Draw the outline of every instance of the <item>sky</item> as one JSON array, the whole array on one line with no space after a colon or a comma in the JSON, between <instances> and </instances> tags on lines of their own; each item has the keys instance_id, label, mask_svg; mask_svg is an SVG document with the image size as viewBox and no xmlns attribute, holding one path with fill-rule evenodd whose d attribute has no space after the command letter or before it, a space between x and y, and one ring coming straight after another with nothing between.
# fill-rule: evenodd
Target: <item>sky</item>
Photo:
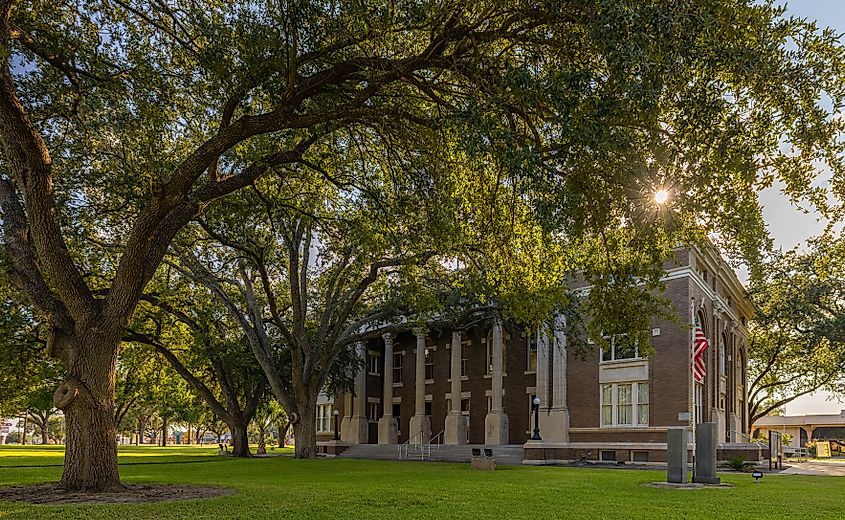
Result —
<instances>
[{"instance_id":1,"label":"sky","mask_svg":"<svg viewBox=\"0 0 845 520\"><path fill-rule=\"evenodd\" d=\"M776 244L787 250L802 244L809 237L819 234L823 230L825 223L819 222L815 214L807 214L790 204L786 197L782 195L776 186L761 193L761 200L764 207L764 216ZM818 20L820 27L828 26L840 33L845 33L845 0L790 0L776 2L787 5L788 13L798 17ZM820 413L838 413L845 408L845 403L831 398L825 391L797 399L786 406L786 415L798 415Z\"/></svg>"}]
</instances>

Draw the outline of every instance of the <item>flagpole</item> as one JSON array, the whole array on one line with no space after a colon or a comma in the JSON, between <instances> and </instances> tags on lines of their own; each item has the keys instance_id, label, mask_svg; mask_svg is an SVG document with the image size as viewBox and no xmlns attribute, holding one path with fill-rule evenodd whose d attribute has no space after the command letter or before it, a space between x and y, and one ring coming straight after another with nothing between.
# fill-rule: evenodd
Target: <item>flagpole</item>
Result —
<instances>
[{"instance_id":1,"label":"flagpole","mask_svg":"<svg viewBox=\"0 0 845 520\"><path fill-rule=\"evenodd\" d=\"M690 334L688 344L689 355L688 376L689 387L688 396L688 414L689 428L691 437L692 451L693 477L694 476L696 463L695 454L695 432L696 428L695 421L696 420L694 390L695 381L693 373L694 365L695 324L695 299L693 296L690 301Z\"/></svg>"}]
</instances>

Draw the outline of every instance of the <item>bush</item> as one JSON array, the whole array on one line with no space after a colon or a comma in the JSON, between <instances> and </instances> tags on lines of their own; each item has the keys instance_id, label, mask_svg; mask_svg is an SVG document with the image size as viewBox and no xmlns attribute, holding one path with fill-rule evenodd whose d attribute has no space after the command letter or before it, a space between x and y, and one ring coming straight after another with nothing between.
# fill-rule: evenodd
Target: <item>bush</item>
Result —
<instances>
[{"instance_id":1,"label":"bush","mask_svg":"<svg viewBox=\"0 0 845 520\"><path fill-rule=\"evenodd\" d=\"M738 456L729 459L722 463L722 467L733 470L737 471L741 471L745 472L752 471L756 464L755 462L747 460L743 456Z\"/></svg>"}]
</instances>

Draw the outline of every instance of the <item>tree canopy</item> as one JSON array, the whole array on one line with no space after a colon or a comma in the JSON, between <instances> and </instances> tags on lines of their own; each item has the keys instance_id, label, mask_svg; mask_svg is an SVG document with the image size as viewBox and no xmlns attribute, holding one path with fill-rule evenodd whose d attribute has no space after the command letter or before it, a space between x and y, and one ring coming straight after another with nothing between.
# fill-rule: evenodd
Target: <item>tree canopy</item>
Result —
<instances>
[{"instance_id":1,"label":"tree canopy","mask_svg":"<svg viewBox=\"0 0 845 520\"><path fill-rule=\"evenodd\" d=\"M777 411L797 398L823 389L837 395L845 395L845 241L838 233L822 235L810 241L806 251L794 250L778 255L768 264L766 277L752 285L750 293L757 309L757 314L752 324L749 348L749 426L761 417Z\"/></svg>"},{"instance_id":2,"label":"tree canopy","mask_svg":"<svg viewBox=\"0 0 845 520\"><path fill-rule=\"evenodd\" d=\"M479 280L491 294L545 293L578 268L596 285L622 295L626 283L656 275L668 245L714 232L753 262L767 243L756 192L780 179L791 196L808 198L826 211L826 195L812 185L812 171L821 162L833 171L832 192L843 193L841 125L843 52L836 35L805 21L789 18L772 1L722 0L479 1L468 4L434 0L357 2L270 1L4 0L0 2L0 35L3 47L0 75L0 201L7 272L46 325L47 353L64 361L68 375L56 396L67 418L68 444L62 487L107 489L119 483L113 439L114 372L119 345L143 293L177 234L223 197L273 175L283 181L309 171L356 188L362 179L399 172L410 177L404 189L436 194L446 187L459 203L452 226L469 230L486 254ZM669 191L671 203L656 210L651 195L658 187ZM517 220L530 225L508 229Z\"/></svg>"}]
</instances>

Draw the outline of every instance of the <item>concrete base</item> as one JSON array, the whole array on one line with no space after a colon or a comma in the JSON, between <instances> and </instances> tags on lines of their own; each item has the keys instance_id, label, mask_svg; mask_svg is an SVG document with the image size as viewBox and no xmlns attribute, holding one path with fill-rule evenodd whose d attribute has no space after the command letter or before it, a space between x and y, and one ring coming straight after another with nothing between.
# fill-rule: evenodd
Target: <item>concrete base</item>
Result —
<instances>
[{"instance_id":1,"label":"concrete base","mask_svg":"<svg viewBox=\"0 0 845 520\"><path fill-rule=\"evenodd\" d=\"M450 412L445 419L444 444L451 445L463 445L467 443L466 434L467 418L458 412Z\"/></svg>"},{"instance_id":2,"label":"concrete base","mask_svg":"<svg viewBox=\"0 0 845 520\"><path fill-rule=\"evenodd\" d=\"M568 408L551 408L545 415L541 409L540 416L540 429L543 440L549 442L560 442L565 443L569 442L569 430L570 420ZM533 415L532 413L530 428L533 432Z\"/></svg>"},{"instance_id":3,"label":"concrete base","mask_svg":"<svg viewBox=\"0 0 845 520\"><path fill-rule=\"evenodd\" d=\"M344 423L346 423L346 429L341 428L341 440L350 444L366 444L369 440L369 424L368 419L364 416L353 416L347 419L349 420L344 419Z\"/></svg>"},{"instance_id":4,"label":"concrete base","mask_svg":"<svg viewBox=\"0 0 845 520\"><path fill-rule=\"evenodd\" d=\"M486 414L485 423L485 444L490 445L507 445L509 438L508 432L509 424L507 415L503 412L491 413Z\"/></svg>"},{"instance_id":5,"label":"concrete base","mask_svg":"<svg viewBox=\"0 0 845 520\"><path fill-rule=\"evenodd\" d=\"M342 441L333 441L319 442L317 443L317 447L318 453L324 454L328 457L335 457L345 451L349 448L349 444Z\"/></svg>"},{"instance_id":6,"label":"concrete base","mask_svg":"<svg viewBox=\"0 0 845 520\"><path fill-rule=\"evenodd\" d=\"M378 444L398 444L398 428L396 419L391 415L384 415L378 422Z\"/></svg>"},{"instance_id":7,"label":"concrete base","mask_svg":"<svg viewBox=\"0 0 845 520\"><path fill-rule=\"evenodd\" d=\"M411 417L409 427L409 439L415 439L414 442L420 444L428 442L431 438L431 432L430 417L423 415L415 415Z\"/></svg>"}]
</instances>

